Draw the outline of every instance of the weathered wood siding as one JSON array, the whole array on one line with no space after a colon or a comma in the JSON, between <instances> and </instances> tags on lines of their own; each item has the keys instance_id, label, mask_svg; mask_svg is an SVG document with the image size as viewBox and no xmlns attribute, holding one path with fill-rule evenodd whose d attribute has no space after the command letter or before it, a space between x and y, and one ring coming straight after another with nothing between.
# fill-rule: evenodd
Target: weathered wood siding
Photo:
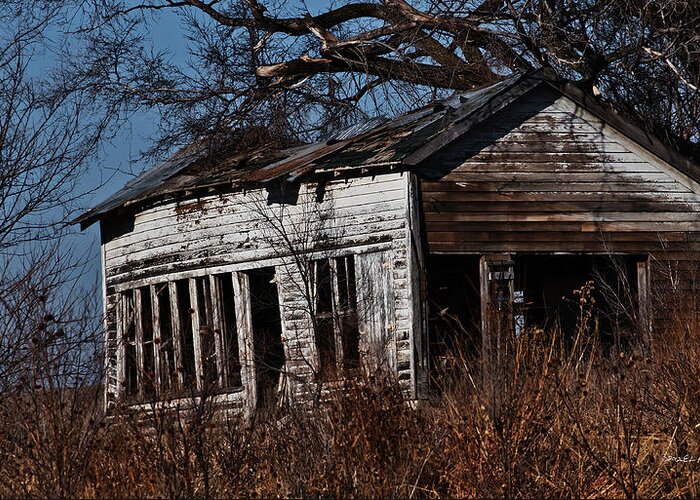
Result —
<instances>
[{"instance_id":1,"label":"weathered wood siding","mask_svg":"<svg viewBox=\"0 0 700 500\"><path fill-rule=\"evenodd\" d=\"M530 92L446 148L424 161L420 167L423 179L421 187L428 247L431 253L461 254L559 252L652 254L652 285L656 291L671 286L667 274L678 268L694 268L700 237L700 189L698 184L626 138L614 129L554 90L540 87ZM688 277L682 277L676 286L690 288Z\"/></svg>"},{"instance_id":2,"label":"weathered wood siding","mask_svg":"<svg viewBox=\"0 0 700 500\"><path fill-rule=\"evenodd\" d=\"M158 204L136 214L133 220L103 220L107 322L108 332L114 332L113 298L120 290L196 276L270 266L276 266L286 358L287 392L307 393L317 353L298 264L309 260L355 254L358 291L369 277L360 271L379 254L386 275L372 268L387 287L380 312L388 326L373 325L373 342L384 342L390 366L394 367L405 390L410 392L413 386L411 372L412 290L407 271L411 255L407 250L409 235L406 217L408 202L408 174L389 173L375 176L331 181L324 185L303 184L295 204L267 203L268 193L263 189L215 194ZM111 342L108 362L110 391L116 391L116 346ZM109 334L108 343L117 335Z\"/></svg>"}]
</instances>

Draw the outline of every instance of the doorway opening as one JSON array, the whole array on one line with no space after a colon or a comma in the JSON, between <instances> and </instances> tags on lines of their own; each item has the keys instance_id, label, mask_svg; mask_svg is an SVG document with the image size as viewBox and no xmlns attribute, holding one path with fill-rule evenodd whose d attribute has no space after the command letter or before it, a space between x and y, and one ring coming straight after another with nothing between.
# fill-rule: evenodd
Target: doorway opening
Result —
<instances>
[{"instance_id":1,"label":"doorway opening","mask_svg":"<svg viewBox=\"0 0 700 500\"><path fill-rule=\"evenodd\" d=\"M253 336L255 372L256 376L256 409L264 413L272 410L277 406L279 385L282 370L285 364L285 357L282 339L282 333L278 293L275 276L275 269L271 267L248 271Z\"/></svg>"},{"instance_id":2,"label":"doorway opening","mask_svg":"<svg viewBox=\"0 0 700 500\"><path fill-rule=\"evenodd\" d=\"M480 286L479 268L480 255L431 255L428 260L427 274L428 278L428 319L430 364L432 381L440 386L455 373L465 361L474 359L479 352L481 339Z\"/></svg>"}]
</instances>

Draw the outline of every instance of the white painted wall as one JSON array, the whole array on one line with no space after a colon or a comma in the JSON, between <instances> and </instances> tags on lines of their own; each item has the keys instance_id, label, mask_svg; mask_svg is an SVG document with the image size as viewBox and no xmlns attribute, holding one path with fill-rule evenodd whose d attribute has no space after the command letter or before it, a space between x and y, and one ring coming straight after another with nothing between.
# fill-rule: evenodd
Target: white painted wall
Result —
<instances>
[{"instance_id":1,"label":"white painted wall","mask_svg":"<svg viewBox=\"0 0 700 500\"><path fill-rule=\"evenodd\" d=\"M287 392L298 395L309 390L316 354L299 267L310 260L350 254L356 255L358 298L362 284L369 278L383 282L370 285L386 288L384 297L368 307L376 307L376 315L370 312L363 331L375 341L384 343L390 356L387 360L405 390L410 394L414 385L411 369L411 342L414 322L412 300L413 288L409 280L409 268L408 173L387 173L381 175L331 181L321 190L314 184L302 184L296 205L267 204L268 193L263 189L211 195L161 203L135 214L132 231L104 243L103 248L105 273L108 344L108 400L119 390L114 299L121 290L195 276L237 271L276 265L286 358ZM376 323L379 316L386 327ZM371 268L372 273L363 273L364 268Z\"/></svg>"}]
</instances>

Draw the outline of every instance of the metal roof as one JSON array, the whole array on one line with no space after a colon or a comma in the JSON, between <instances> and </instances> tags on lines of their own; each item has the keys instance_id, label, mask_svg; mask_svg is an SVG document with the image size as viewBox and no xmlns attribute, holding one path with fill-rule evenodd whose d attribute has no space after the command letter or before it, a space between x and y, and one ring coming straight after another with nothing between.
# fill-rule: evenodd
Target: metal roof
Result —
<instances>
[{"instance_id":1,"label":"metal roof","mask_svg":"<svg viewBox=\"0 0 700 500\"><path fill-rule=\"evenodd\" d=\"M639 129L607 111L571 86L554 84L550 76L541 71L518 75L479 90L457 94L447 99L435 102L392 119L378 117L336 132L326 139L316 143L282 150L273 150L268 147L242 151L230 150L213 154L203 143L189 146L130 181L119 191L73 221L85 228L114 210L167 194L221 185L245 186L264 183L277 179L295 180L309 173L387 165L414 165L531 89L546 81L574 100L579 101L592 111L668 162L696 178L700 177L697 167L681 156L653 141L649 142Z\"/></svg>"}]
</instances>

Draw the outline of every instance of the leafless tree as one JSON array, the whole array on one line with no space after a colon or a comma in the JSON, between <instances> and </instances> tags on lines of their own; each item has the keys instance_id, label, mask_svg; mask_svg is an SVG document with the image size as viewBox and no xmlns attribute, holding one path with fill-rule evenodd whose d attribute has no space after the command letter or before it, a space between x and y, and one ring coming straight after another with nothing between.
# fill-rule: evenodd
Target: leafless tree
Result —
<instances>
[{"instance_id":1,"label":"leafless tree","mask_svg":"<svg viewBox=\"0 0 700 500\"><path fill-rule=\"evenodd\" d=\"M66 496L76 478L82 476L88 464L93 434L84 431L94 425L99 414L99 370L102 357L99 347L100 318L98 296L81 292L82 258L71 251L67 239L70 221L81 202L81 179L88 159L92 157L105 124L82 97L69 86L59 63L62 44L61 24L67 11L63 2L11 1L3 2L0 11L0 128L0 433L0 461L10 466L0 474L0 482L20 494L27 494L27 485L17 480L16 469L24 466L41 486L42 495ZM18 459L25 452L25 462Z\"/></svg>"},{"instance_id":2,"label":"leafless tree","mask_svg":"<svg viewBox=\"0 0 700 500\"><path fill-rule=\"evenodd\" d=\"M497 80L515 72L545 67L603 97L650 128L681 144L698 141L700 67L698 61L700 8L694 0L651 0L643 3L614 0L384 0L331 2L323 12L311 14L303 3L253 0L150 0L144 1L94 0L84 7L79 30L89 45L91 55L78 62L76 80L102 98L114 116L142 109L159 109L164 125L161 147L191 141L193 137L259 125L305 140L369 113L394 113L447 92L468 90ZM178 64L161 41L147 38L150 24L179 21L185 26L183 45L189 52L188 64Z\"/></svg>"},{"instance_id":3,"label":"leafless tree","mask_svg":"<svg viewBox=\"0 0 700 500\"><path fill-rule=\"evenodd\" d=\"M53 66L52 42L47 38L57 33L64 6L58 2L44 4L14 1L4 3L0 13L3 28L0 38L0 393L16 386L21 390L45 383L44 378L36 373L39 352L44 358L43 363L54 367L59 353L77 347L75 343L87 331L74 327L84 310L76 299L79 295L73 287L79 272L80 258L74 258L61 238L66 235L70 220L80 201L78 184L87 161L94 152L104 124L84 104L83 98L68 87L58 67Z\"/></svg>"}]
</instances>

